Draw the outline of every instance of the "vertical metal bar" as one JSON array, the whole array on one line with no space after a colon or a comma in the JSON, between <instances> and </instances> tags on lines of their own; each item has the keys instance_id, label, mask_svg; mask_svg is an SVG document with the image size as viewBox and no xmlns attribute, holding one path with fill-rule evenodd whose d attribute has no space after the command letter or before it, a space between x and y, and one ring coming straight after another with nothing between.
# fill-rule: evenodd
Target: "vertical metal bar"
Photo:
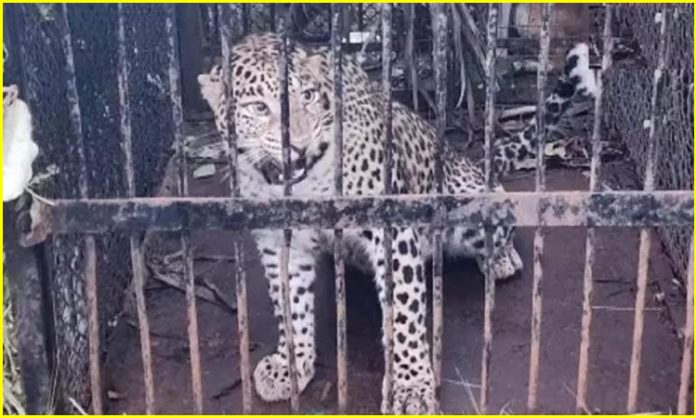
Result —
<instances>
[{"instance_id":1,"label":"vertical metal bar","mask_svg":"<svg viewBox=\"0 0 696 418\"><path fill-rule=\"evenodd\" d=\"M270 30L274 32L277 30L277 4L275 3L271 3L268 5L269 9Z\"/></svg>"},{"instance_id":2,"label":"vertical metal bar","mask_svg":"<svg viewBox=\"0 0 696 418\"><path fill-rule=\"evenodd\" d=\"M169 93L172 109L172 119L174 126L174 134L179 160L178 196L187 196L189 192L185 138L183 134L183 115L180 88L180 67L178 51L178 38L175 23L175 6L168 6L165 27L168 40L168 49L169 60L168 67ZM203 403L201 369L197 312L195 289L195 281L193 269L193 257L190 242L190 230L184 230L181 235L181 242L184 260L184 274L186 282L185 289L188 324L187 328L191 363L192 389L194 414L203 414Z\"/></svg>"},{"instance_id":3,"label":"vertical metal bar","mask_svg":"<svg viewBox=\"0 0 696 418\"><path fill-rule=\"evenodd\" d=\"M144 291L145 278L144 259L142 244L136 233L129 237L134 289L138 321L145 390L145 400L146 414L151 415L155 413L154 402L154 383L152 365L150 330L146 307L146 301ZM134 165L132 153L132 131L130 107L130 100L128 87L129 79L129 69L126 48L123 5L119 3L118 8L118 85L120 109L120 125L123 138L123 150L125 158L125 170L127 197L132 198L136 196Z\"/></svg>"},{"instance_id":4,"label":"vertical metal bar","mask_svg":"<svg viewBox=\"0 0 696 418\"><path fill-rule=\"evenodd\" d=\"M358 6L358 28L360 32L362 32L364 28L364 15L363 17L364 12L363 3L358 3L357 8Z\"/></svg>"},{"instance_id":5,"label":"vertical metal bar","mask_svg":"<svg viewBox=\"0 0 696 418\"><path fill-rule=\"evenodd\" d=\"M288 85L289 81L288 66L288 21L290 16L286 14L281 20L280 31L281 42L279 54L280 84L281 133L283 166L284 196L289 196L291 192L291 165L289 120L290 116ZM283 299L285 332L288 345L289 372L291 383L291 409L293 413L299 413L299 395L295 352L291 314L289 274L288 269L292 231L286 228L283 232L284 239L281 250L280 265L281 290Z\"/></svg>"},{"instance_id":6,"label":"vertical metal bar","mask_svg":"<svg viewBox=\"0 0 696 418\"><path fill-rule=\"evenodd\" d=\"M88 234L85 238L85 261L84 272L87 297L88 311L89 371L93 413L97 415L103 414L103 404L101 383L100 356L100 342L96 266L96 248L94 236ZM61 12L58 16L58 25L61 31L61 46L65 55L66 97L70 111L70 123L78 144L77 148L79 164L78 184L80 197L84 199L89 198L89 190L87 170L86 148L82 128L82 120L79 97L77 89L72 39L68 18L68 10L67 5L63 3Z\"/></svg>"},{"instance_id":7,"label":"vertical metal bar","mask_svg":"<svg viewBox=\"0 0 696 418\"><path fill-rule=\"evenodd\" d=\"M415 112L418 112L418 79L414 56L415 45L414 40L415 8L415 4L406 4L407 12L406 18L407 20L407 29L405 47L405 56L406 64L408 68L409 76L408 80L412 91L412 102Z\"/></svg>"},{"instance_id":8,"label":"vertical metal bar","mask_svg":"<svg viewBox=\"0 0 696 418\"><path fill-rule=\"evenodd\" d=\"M447 35L448 25L445 4L431 4L431 9L433 33L433 63L435 74L437 115L434 170L436 191L437 195L443 193L443 159L446 122L446 103L447 57ZM443 254L442 229L437 226L433 233L432 243L433 249L433 285L432 289L433 317L433 351L432 358L436 389L436 400L439 404L442 368L443 307ZM444 216L445 209L441 207L437 210Z\"/></svg>"},{"instance_id":9,"label":"vertical metal bar","mask_svg":"<svg viewBox=\"0 0 696 418\"><path fill-rule=\"evenodd\" d=\"M587 412L587 379L589 363L589 352L591 340L592 302L594 275L596 231L594 227L587 227L585 265L583 279L583 294L581 328L581 338L579 358L576 403L576 411L578 414ZM599 190L599 177L601 169L601 126L603 110L603 84L605 75L611 65L611 53L613 46L611 25L612 21L613 5L605 5L605 17L603 33L603 52L602 65L596 81L596 91L594 113L594 121L592 137L592 154L590 172L590 191L595 192Z\"/></svg>"},{"instance_id":10,"label":"vertical metal bar","mask_svg":"<svg viewBox=\"0 0 696 418\"><path fill-rule=\"evenodd\" d=\"M542 259L544 248L544 237L543 220L540 212L539 217L539 226L535 228L534 241L534 256L531 337L529 378L527 406L528 411L536 410L537 400L541 338L542 295L543 271ZM539 68L537 74L537 112L536 116L537 136L537 153L535 191L540 192L545 192L545 160L544 156L545 142L545 88L547 80L547 74L549 57L550 35L549 30L552 5L548 3L543 6L542 13L542 24L540 34Z\"/></svg>"},{"instance_id":11,"label":"vertical metal bar","mask_svg":"<svg viewBox=\"0 0 696 418\"><path fill-rule=\"evenodd\" d=\"M343 77L342 58L342 42L344 5L331 4L332 21L331 40L332 51L334 119L334 192L336 196L343 196L343 120L342 81ZM334 235L334 251L335 287L337 327L336 332L337 354L337 381L338 411L342 414L346 412L348 401L347 356L346 298L345 291L345 276L343 231L335 228Z\"/></svg>"},{"instance_id":12,"label":"vertical metal bar","mask_svg":"<svg viewBox=\"0 0 696 418\"><path fill-rule=\"evenodd\" d=\"M392 44L391 31L393 6L389 4L381 4L382 30L382 105L384 124L384 149L385 153L384 166L384 194L388 195L394 192L392 185L393 156L394 146L392 138L391 65ZM393 404L391 398L393 382L393 352L394 348L393 333L393 290L392 247L392 229L388 224L384 229L383 244L385 255L384 290L383 316L384 352L385 371L383 389L382 410L391 413Z\"/></svg>"},{"instance_id":13,"label":"vertical metal bar","mask_svg":"<svg viewBox=\"0 0 696 418\"><path fill-rule=\"evenodd\" d=\"M642 350L642 338L644 327L644 313L651 243L650 238L650 229L642 227L640 235L637 288L634 316L634 325L627 405L627 412L631 414L636 412ZM664 88L664 73L666 68L667 50L666 22L669 18L669 8L666 4L661 10L660 31L660 41L658 49L658 63L654 73L651 107L651 113L649 133L646 153L647 157L644 179L644 192L655 191L655 166L658 152L656 132L659 121L661 117L662 107L659 102Z\"/></svg>"},{"instance_id":14,"label":"vertical metal bar","mask_svg":"<svg viewBox=\"0 0 696 418\"><path fill-rule=\"evenodd\" d=\"M680 377L680 384L678 398L677 414L686 416L690 384L694 381L690 379L693 359L694 327L694 241L692 236L686 285L687 289L686 308L686 319L684 327L682 359Z\"/></svg>"},{"instance_id":15,"label":"vertical metal bar","mask_svg":"<svg viewBox=\"0 0 696 418\"><path fill-rule=\"evenodd\" d=\"M487 27L486 84L485 115L485 125L484 129L485 141L485 180L488 192L492 190L495 180L492 171L492 145L494 132L495 112L495 90L496 82L495 77L497 34L498 4L490 4L489 9ZM495 283L492 273L491 256L493 247L491 227L487 225L485 236L486 251L487 255L486 259L484 313L484 325L481 376L481 386L479 406L481 413L487 413L489 400L490 368L492 349L492 314L495 307Z\"/></svg>"},{"instance_id":16,"label":"vertical metal bar","mask_svg":"<svg viewBox=\"0 0 696 418\"><path fill-rule=\"evenodd\" d=\"M232 14L230 10L232 6L228 5L218 5L218 19L220 26L223 79L223 95L227 108L227 131L223 133L223 140L227 146L229 181L229 192L232 197L240 197L240 188L236 169L238 157L236 142L236 134L233 130L235 125L235 103L233 99L232 64L231 42L232 38L232 32L230 27ZM240 360L239 368L242 385L242 401L244 414L251 414L253 403L251 380L248 311L248 301L246 279L246 273L244 269L244 254L242 246L236 239L233 244L236 263L235 278L235 290L237 305L237 320Z\"/></svg>"},{"instance_id":17,"label":"vertical metal bar","mask_svg":"<svg viewBox=\"0 0 696 418\"><path fill-rule=\"evenodd\" d=\"M251 4L243 3L242 5L241 3L242 24L243 34L247 34L251 32L250 17L250 12L249 8L251 7Z\"/></svg>"}]
</instances>

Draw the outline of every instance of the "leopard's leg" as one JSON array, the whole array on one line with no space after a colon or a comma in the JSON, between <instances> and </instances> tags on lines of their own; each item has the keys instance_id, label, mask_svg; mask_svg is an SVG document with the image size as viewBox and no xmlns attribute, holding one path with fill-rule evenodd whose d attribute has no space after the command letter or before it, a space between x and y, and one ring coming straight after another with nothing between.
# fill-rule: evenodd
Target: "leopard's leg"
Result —
<instances>
[{"instance_id":1,"label":"leopard's leg","mask_svg":"<svg viewBox=\"0 0 696 418\"><path fill-rule=\"evenodd\" d=\"M393 384L391 393L386 393L386 374L383 381L381 411L385 414L434 414L435 405L434 378L429 353L426 322L427 304L425 274L417 231L411 228L394 229L392 245L393 297L392 311L393 315ZM360 238L375 272L375 281L383 311L387 303L384 286L385 258L382 229L370 229L360 232ZM387 343L383 333L383 345Z\"/></svg>"},{"instance_id":2,"label":"leopard's leg","mask_svg":"<svg viewBox=\"0 0 696 418\"><path fill-rule=\"evenodd\" d=\"M303 391L314 376L316 355L315 344L314 296L313 287L316 273L314 253L317 240L315 231L301 230L293 232L289 256L288 270L290 286L289 293L291 305L290 309L297 370L298 386L299 392ZM263 358L256 367L254 374L255 387L259 396L266 401L275 401L290 399L290 378L288 364L288 345L284 320L284 306L281 289L280 268L280 255L283 242L283 231L258 231L255 235L268 282L270 296L279 331L278 342L275 352Z\"/></svg>"}]
</instances>

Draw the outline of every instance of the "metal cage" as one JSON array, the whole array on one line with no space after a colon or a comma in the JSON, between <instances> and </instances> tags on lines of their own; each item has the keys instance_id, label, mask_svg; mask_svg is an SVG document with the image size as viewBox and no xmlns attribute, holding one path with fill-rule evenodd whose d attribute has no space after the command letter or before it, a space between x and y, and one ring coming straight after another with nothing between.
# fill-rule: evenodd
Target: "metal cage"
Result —
<instances>
[{"instance_id":1,"label":"metal cage","mask_svg":"<svg viewBox=\"0 0 696 418\"><path fill-rule=\"evenodd\" d=\"M58 271L56 285L69 287L75 307L86 301L83 313L68 312L60 329L80 328L80 318L86 318L85 342L78 336L59 336L59 345L81 340L83 359L69 360L88 366L88 377L73 388L89 387L91 396L79 392L74 395L91 400L91 412L104 414L104 390L101 360L105 318L100 306L103 292L97 260L111 248L121 248L125 264L131 263L143 369L146 414L156 413L151 340L144 287L145 273L142 234L148 231L166 231L178 234L183 251L190 372L194 414L204 413L196 295L190 238L193 230L209 229L242 230L274 228L285 230L281 270L285 306L289 308L288 256L293 227L321 227L335 230L337 380L337 409L344 413L349 405L345 283L342 229L357 226L384 227L388 266L391 255L390 227L411 225L428 226L440 231L453 225L470 224L490 231L498 225L534 226L533 305L527 410L537 411L542 340L544 230L560 226L587 227L580 353L577 377L576 412L587 409L589 350L592 339L592 303L597 228L618 226L640 228L641 235L627 411L636 413L650 246L650 227L693 227L693 194L691 190L655 191L658 131L664 110L660 101L669 72L667 36L671 6L664 4L651 95L650 129L646 134L645 171L642 191L603 191L599 189L601 121L606 101L601 87L608 74L612 49L611 19L614 6L607 6L604 21L604 44L593 128L590 191L546 192L544 158L538 158L534 192L492 192L492 157L496 95L494 79L498 45L498 5L487 6L485 65L485 170L489 191L470 195L394 195L391 186L394 145L391 136L392 60L383 59L381 88L386 126L385 195L370 197L343 196L342 166L337 166L334 179L337 196L314 199L293 196L286 180L285 197L262 202L241 198L235 169L237 156L234 135L229 135L229 198L189 197L180 77L181 62L175 5L51 6L37 13L27 6L4 6L5 18L15 17L14 47L25 69L20 80L31 104L44 99L43 89L63 93L53 98L58 114L39 117L53 119L58 129L45 135L71 134L55 148L62 156L66 149L77 157L61 186L62 196L47 210ZM277 29L285 45L293 29L284 9L259 5L201 5L207 43L222 50L225 94L230 95L230 45L235 38L263 23L254 13L262 13L269 29ZM447 108L448 17L443 5L430 5L432 17L432 55L435 78L436 130L444 142ZM342 56L346 47L341 40L346 6L332 5L323 23L334 55L335 127L336 159L342 159ZM243 412L253 413L250 364L249 315L245 270L238 266L235 276ZM443 305L442 264L442 232L435 234L432 299L432 359L438 385L442 370ZM489 412L495 285L489 272L485 283L484 344L481 356L481 385L479 397L481 412ZM677 412L687 412L693 344L693 254L689 263L687 308ZM89 54L99 52L84 48L80 23L95 25L115 40L102 46L110 49L108 72L97 77L89 66ZM544 125L546 66L549 58L551 5L545 5L541 22L536 124ZM148 197L163 172L165 160L152 155L170 155L169 146L173 145L179 162L176 197ZM287 50L280 48L282 127L285 174L290 172ZM394 5L361 5L360 26L364 27L362 7L369 7L382 24L381 56L392 57ZM111 132L97 131L87 119L101 117L84 104L100 100L102 92L120 109L109 122ZM53 55L39 55L27 47L39 35L31 26L50 25L59 44L47 46ZM392 313L388 307L384 312L386 386L391 385L393 340ZM291 412L300 411L291 326L286 323L290 341ZM58 77L49 87L31 67L56 70ZM438 192L442 193L442 155L439 151L435 169ZM152 132L146 119L154 117L167 132ZM394 298L391 269L387 269L387 301ZM143 150L145 142L134 140L136 136L160 137ZM113 172L106 176L95 170L95 162ZM544 135L538 138L538 155L544 155ZM95 188L103 180L119 179L106 187ZM235 243L234 253L243 258L243 248ZM70 363L58 357L59 368ZM455 215L448 209L461 208Z\"/></svg>"}]
</instances>

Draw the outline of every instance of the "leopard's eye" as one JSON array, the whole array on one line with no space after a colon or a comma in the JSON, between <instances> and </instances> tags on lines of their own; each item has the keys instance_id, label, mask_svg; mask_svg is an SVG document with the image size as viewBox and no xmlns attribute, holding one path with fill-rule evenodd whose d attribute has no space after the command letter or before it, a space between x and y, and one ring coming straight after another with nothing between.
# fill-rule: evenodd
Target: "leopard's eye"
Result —
<instances>
[{"instance_id":1,"label":"leopard's eye","mask_svg":"<svg viewBox=\"0 0 696 418\"><path fill-rule=\"evenodd\" d=\"M269 113L269 109L267 105L265 103L261 102L255 102L245 105L248 107L255 113L259 115L266 115Z\"/></svg>"},{"instance_id":2,"label":"leopard's eye","mask_svg":"<svg viewBox=\"0 0 696 418\"><path fill-rule=\"evenodd\" d=\"M317 90L315 89L307 89L302 92L302 98L305 103L309 103L313 102L316 98L318 94Z\"/></svg>"}]
</instances>

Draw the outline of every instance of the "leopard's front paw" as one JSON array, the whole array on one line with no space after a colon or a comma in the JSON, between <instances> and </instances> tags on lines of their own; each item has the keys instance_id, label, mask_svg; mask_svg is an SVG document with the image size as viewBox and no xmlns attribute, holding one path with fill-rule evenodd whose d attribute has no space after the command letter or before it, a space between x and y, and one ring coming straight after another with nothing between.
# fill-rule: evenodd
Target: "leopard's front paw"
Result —
<instances>
[{"instance_id":1,"label":"leopard's front paw","mask_svg":"<svg viewBox=\"0 0 696 418\"><path fill-rule=\"evenodd\" d=\"M435 386L433 379L424 378L417 380L413 380L405 384L397 384L394 389L393 402L393 413L397 415L433 415L437 413L436 409Z\"/></svg>"},{"instance_id":2,"label":"leopard's front paw","mask_svg":"<svg viewBox=\"0 0 696 418\"><path fill-rule=\"evenodd\" d=\"M492 265L492 271L493 279L497 282L503 282L516 276L516 274L522 270L524 265L519 254L512 244L510 244L503 248L501 252L494 257ZM485 258L478 258L477 261L481 272L485 274L486 268L486 262Z\"/></svg>"},{"instance_id":3,"label":"leopard's front paw","mask_svg":"<svg viewBox=\"0 0 696 418\"><path fill-rule=\"evenodd\" d=\"M268 402L280 401L289 399L291 392L290 379L287 358L276 353L265 357L258 363L254 373L254 379L256 391L261 398ZM314 376L314 368L306 362L299 362L297 371L298 375L298 391L302 392Z\"/></svg>"},{"instance_id":4,"label":"leopard's front paw","mask_svg":"<svg viewBox=\"0 0 696 418\"><path fill-rule=\"evenodd\" d=\"M428 375L415 378L407 381L403 380L394 382L391 396L385 396L385 386L383 381L383 397L381 407L381 414L386 415L433 415L440 412L436 410L435 385L432 375Z\"/></svg>"}]
</instances>

